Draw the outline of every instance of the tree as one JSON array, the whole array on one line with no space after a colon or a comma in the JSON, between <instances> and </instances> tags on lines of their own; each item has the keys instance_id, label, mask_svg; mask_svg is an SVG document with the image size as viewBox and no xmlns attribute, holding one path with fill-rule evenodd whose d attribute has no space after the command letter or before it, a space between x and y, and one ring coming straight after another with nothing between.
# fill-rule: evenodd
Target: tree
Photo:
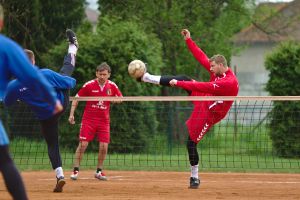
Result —
<instances>
[{"instance_id":1,"label":"tree","mask_svg":"<svg viewBox=\"0 0 300 200\"><path fill-rule=\"evenodd\" d=\"M234 49L232 44L230 38L250 21L250 12L247 8L247 0L215 0L211 1L203 0L184 1L172 0L151 0L153 1L142 0L138 1L134 0L98 0L101 16L117 16L121 21L123 19L137 22L149 32L156 34L162 44L164 66L160 70L159 74L185 74L197 80L202 81L208 80L208 74L193 57L188 50L180 33L183 28L187 28L191 31L192 37L201 48L206 52L209 57L215 54L222 54L230 61L231 53ZM177 140L183 134L178 131L183 129L184 124L175 122L186 120L176 115L174 118L172 132ZM187 94L182 90L171 88L161 87L161 95L178 95ZM176 102L170 102L166 112L171 112L173 107L182 105L182 103ZM156 66L149 64L149 71L154 74ZM161 129L171 129L166 126Z\"/></svg>"},{"instance_id":2,"label":"tree","mask_svg":"<svg viewBox=\"0 0 300 200\"><path fill-rule=\"evenodd\" d=\"M76 28L81 24L84 17L84 6L85 0L67 0L63 1L57 0L29 0L25 1L13 0L8 1L0 0L5 10L5 33L25 48L32 49L35 53L39 64L44 64L42 60L40 60L41 55L49 50L53 46L65 38L65 32L66 28Z\"/></svg>"},{"instance_id":3,"label":"tree","mask_svg":"<svg viewBox=\"0 0 300 200\"><path fill-rule=\"evenodd\" d=\"M277 96L296 96L300 94L300 85L299 81L300 69L300 43L290 41L279 45L272 53L267 56L265 63L266 69L270 70L269 80L266 86L267 91L272 95ZM300 111L300 103L296 101L279 102L275 100L272 111L270 114L271 118L270 125L270 135L273 142L273 147L278 155L284 157L300 157L300 127L299 125L300 113L295 111Z\"/></svg>"},{"instance_id":4,"label":"tree","mask_svg":"<svg viewBox=\"0 0 300 200\"><path fill-rule=\"evenodd\" d=\"M180 34L181 28L187 28L191 30L192 36L196 41L206 52L210 56L218 53L223 54L228 58L230 58L233 45L229 41L232 35L241 29L250 19L250 12L246 9L246 0L228 0L208 1L204 0L188 1L178 1L174 0L160 1L156 0L152 1L140 0L142 1L128 0L102 0L98 2L100 11L102 16L118 16L122 19L135 20L148 31L156 34L163 44L163 55L165 64L160 73L167 73L176 74L181 73L189 75L200 80L204 80L199 73L198 63L194 60L186 49L185 44ZM167 95L169 93L165 91Z\"/></svg>"},{"instance_id":5,"label":"tree","mask_svg":"<svg viewBox=\"0 0 300 200\"><path fill-rule=\"evenodd\" d=\"M114 18L103 17L97 28L96 33L91 32L86 29L82 33L79 29L78 36L78 40L80 44L80 48L77 57L76 68L74 74L77 80L77 87L73 94L75 94L82 85L87 81L95 78L95 68L102 62L106 61L112 67L112 75L110 79L118 85L124 96L141 95L157 95L159 91L157 87L152 87L146 84L141 84L129 76L127 70L128 63L133 60L139 58L152 66L156 66L158 71L162 65L162 61L161 44L154 34L148 33L135 22L121 20ZM149 107L149 102L141 103L124 103L120 105L112 105L111 114L111 130L112 138L111 151L124 152L122 153L137 151L141 152L145 151L150 142L149 138L153 137L152 133L156 131L158 124L155 113L155 109L148 108L145 112L145 108ZM70 127L65 120L61 125L61 141L65 147L74 147L77 142L76 136L79 130ZM51 50L48 55L42 58L47 62L49 66L58 66L61 64L66 47L66 42ZM77 120L78 122L83 110L77 109ZM99 147L94 146L95 150Z\"/></svg>"}]
</instances>

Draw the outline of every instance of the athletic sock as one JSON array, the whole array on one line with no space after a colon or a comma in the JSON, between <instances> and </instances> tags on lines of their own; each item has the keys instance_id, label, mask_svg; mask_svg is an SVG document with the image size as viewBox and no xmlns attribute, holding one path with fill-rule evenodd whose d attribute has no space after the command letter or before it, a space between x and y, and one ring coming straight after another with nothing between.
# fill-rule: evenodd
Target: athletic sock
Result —
<instances>
[{"instance_id":1,"label":"athletic sock","mask_svg":"<svg viewBox=\"0 0 300 200\"><path fill-rule=\"evenodd\" d=\"M64 177L64 175L62 167L59 167L55 169L56 175L57 178L62 177Z\"/></svg>"},{"instance_id":2,"label":"athletic sock","mask_svg":"<svg viewBox=\"0 0 300 200\"><path fill-rule=\"evenodd\" d=\"M78 48L73 44L69 44L68 53L70 53L76 55Z\"/></svg>"},{"instance_id":3,"label":"athletic sock","mask_svg":"<svg viewBox=\"0 0 300 200\"><path fill-rule=\"evenodd\" d=\"M148 73L145 73L142 78L142 81L145 82L156 84L158 85L160 82L160 80L161 76L157 75L152 75Z\"/></svg>"},{"instance_id":4,"label":"athletic sock","mask_svg":"<svg viewBox=\"0 0 300 200\"><path fill-rule=\"evenodd\" d=\"M198 179L199 178L198 173L198 166L200 165L193 165L195 166L191 166L191 177L197 178Z\"/></svg>"}]
</instances>

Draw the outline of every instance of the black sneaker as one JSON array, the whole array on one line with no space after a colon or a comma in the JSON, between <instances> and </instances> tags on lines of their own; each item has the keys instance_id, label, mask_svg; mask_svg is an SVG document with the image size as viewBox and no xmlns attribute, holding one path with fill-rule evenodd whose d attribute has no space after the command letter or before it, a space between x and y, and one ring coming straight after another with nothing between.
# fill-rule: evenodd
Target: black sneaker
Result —
<instances>
[{"instance_id":1,"label":"black sneaker","mask_svg":"<svg viewBox=\"0 0 300 200\"><path fill-rule=\"evenodd\" d=\"M64 186L66 182L64 178L65 177L61 177L57 178L57 183L53 191L54 192L62 192L63 190L63 186Z\"/></svg>"},{"instance_id":2,"label":"black sneaker","mask_svg":"<svg viewBox=\"0 0 300 200\"><path fill-rule=\"evenodd\" d=\"M79 47L79 46L76 35L75 34L71 29L67 29L66 31L66 35L69 43L74 44L78 49Z\"/></svg>"},{"instance_id":3,"label":"black sneaker","mask_svg":"<svg viewBox=\"0 0 300 200\"><path fill-rule=\"evenodd\" d=\"M190 187L188 188L192 189L196 189L199 188L200 183L200 179L194 177L190 177Z\"/></svg>"}]
</instances>

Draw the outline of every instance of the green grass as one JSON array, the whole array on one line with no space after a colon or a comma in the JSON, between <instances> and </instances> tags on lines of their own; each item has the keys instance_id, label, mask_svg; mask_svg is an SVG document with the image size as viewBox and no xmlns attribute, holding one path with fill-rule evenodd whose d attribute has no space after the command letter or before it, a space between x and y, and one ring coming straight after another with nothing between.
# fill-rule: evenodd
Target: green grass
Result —
<instances>
[{"instance_id":1,"label":"green grass","mask_svg":"<svg viewBox=\"0 0 300 200\"><path fill-rule=\"evenodd\" d=\"M218 134L213 134L207 137L199 144L198 149L200 156L200 167L201 171L236 172L273 172L296 173L300 173L300 159L289 159L276 157L272 152L272 148L270 140L266 134L252 134L251 137L247 134L241 134L234 136L218 130ZM170 146L157 137L158 142L153 142L146 153L110 154L106 157L105 168L112 170L140 170L171 171L185 171L189 170L189 163L185 144L173 144ZM25 139L16 139L11 142L10 149L13 154L14 160L18 167L22 170L51 170L51 166L48 158L46 145L44 141L32 141ZM81 169L95 169L97 162L97 152L86 152L81 163ZM65 149L61 147L61 153L65 170L72 169L73 158L75 150Z\"/></svg>"}]
</instances>

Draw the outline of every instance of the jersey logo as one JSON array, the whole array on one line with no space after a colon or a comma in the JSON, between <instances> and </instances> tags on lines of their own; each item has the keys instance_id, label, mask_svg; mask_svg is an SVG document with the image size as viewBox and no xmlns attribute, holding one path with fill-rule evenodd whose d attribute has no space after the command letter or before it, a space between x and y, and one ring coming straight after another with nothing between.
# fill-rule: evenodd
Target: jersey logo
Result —
<instances>
[{"instance_id":1,"label":"jersey logo","mask_svg":"<svg viewBox=\"0 0 300 200\"><path fill-rule=\"evenodd\" d=\"M104 101L100 101L96 104L92 104L91 107L94 108L104 110L108 109L109 108L105 105Z\"/></svg>"},{"instance_id":2,"label":"jersey logo","mask_svg":"<svg viewBox=\"0 0 300 200\"><path fill-rule=\"evenodd\" d=\"M215 89L217 89L215 88L220 86L215 83L213 83L214 90Z\"/></svg>"},{"instance_id":3,"label":"jersey logo","mask_svg":"<svg viewBox=\"0 0 300 200\"><path fill-rule=\"evenodd\" d=\"M28 88L24 87L22 88L20 88L19 91L22 92L26 91Z\"/></svg>"},{"instance_id":4,"label":"jersey logo","mask_svg":"<svg viewBox=\"0 0 300 200\"><path fill-rule=\"evenodd\" d=\"M110 95L112 94L111 89L107 89L106 91L107 95L111 96Z\"/></svg>"},{"instance_id":5,"label":"jersey logo","mask_svg":"<svg viewBox=\"0 0 300 200\"><path fill-rule=\"evenodd\" d=\"M97 93L100 91L98 90L92 90L92 92Z\"/></svg>"}]
</instances>

